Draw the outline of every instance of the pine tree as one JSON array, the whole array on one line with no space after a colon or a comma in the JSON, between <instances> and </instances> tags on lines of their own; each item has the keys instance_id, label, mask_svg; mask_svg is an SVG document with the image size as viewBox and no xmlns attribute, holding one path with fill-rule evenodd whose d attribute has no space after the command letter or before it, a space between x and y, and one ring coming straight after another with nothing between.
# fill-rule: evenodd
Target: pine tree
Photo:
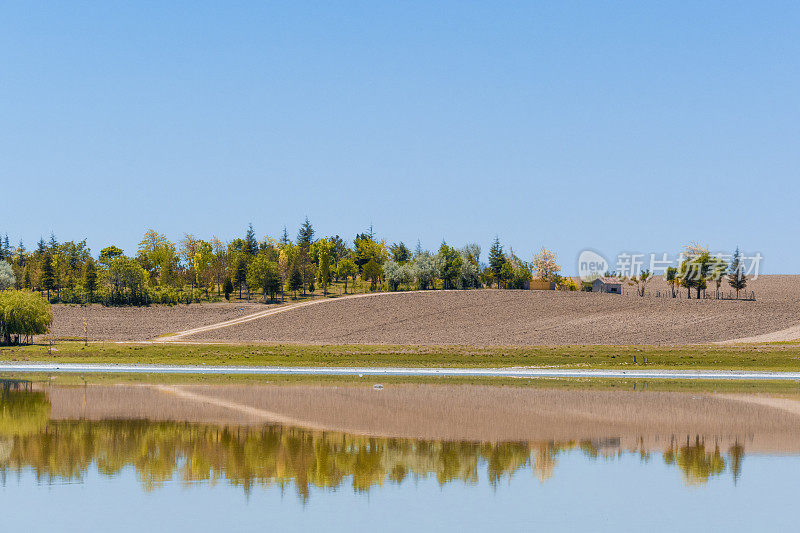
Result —
<instances>
[{"instance_id":1,"label":"pine tree","mask_svg":"<svg viewBox=\"0 0 800 533\"><path fill-rule=\"evenodd\" d=\"M4 240L0 240L0 261L12 258L11 257L11 251L8 234L5 234Z\"/></svg>"},{"instance_id":2,"label":"pine tree","mask_svg":"<svg viewBox=\"0 0 800 533\"><path fill-rule=\"evenodd\" d=\"M250 223L248 229L246 233L245 242L245 250L249 255L253 256L258 253L258 244L252 223Z\"/></svg>"},{"instance_id":3,"label":"pine tree","mask_svg":"<svg viewBox=\"0 0 800 533\"><path fill-rule=\"evenodd\" d=\"M506 258L504 254L503 248L497 235L490 249L489 256L489 265L494 275L495 281L497 279L498 289L502 278L501 274L503 266L506 262Z\"/></svg>"},{"instance_id":4,"label":"pine tree","mask_svg":"<svg viewBox=\"0 0 800 533\"><path fill-rule=\"evenodd\" d=\"M50 292L54 287L55 280L54 277L54 269L51 255L47 254L44 259L40 281L42 288L46 289L48 301L50 296Z\"/></svg>"},{"instance_id":5,"label":"pine tree","mask_svg":"<svg viewBox=\"0 0 800 533\"><path fill-rule=\"evenodd\" d=\"M314 234L315 232L307 216L304 222L300 228L298 232L297 240L297 244L302 247L309 247L313 240Z\"/></svg>"},{"instance_id":6,"label":"pine tree","mask_svg":"<svg viewBox=\"0 0 800 533\"><path fill-rule=\"evenodd\" d=\"M59 244L54 233L52 231L51 233L48 246L51 252L57 251L56 250Z\"/></svg>"},{"instance_id":7,"label":"pine tree","mask_svg":"<svg viewBox=\"0 0 800 533\"><path fill-rule=\"evenodd\" d=\"M298 290L304 287L302 276L298 267L296 265L292 271L289 282L288 290L292 291L294 294L296 300Z\"/></svg>"},{"instance_id":8,"label":"pine tree","mask_svg":"<svg viewBox=\"0 0 800 533\"><path fill-rule=\"evenodd\" d=\"M289 244L290 240L289 238L287 229L285 224L283 228L283 232L280 243L285 246L285 245Z\"/></svg>"},{"instance_id":9,"label":"pine tree","mask_svg":"<svg viewBox=\"0 0 800 533\"><path fill-rule=\"evenodd\" d=\"M315 272L315 268L312 263L311 252L311 245L315 232L307 216L298 231L297 242L299 249L296 261L303 281L303 291L304 295L306 286L313 292L313 288Z\"/></svg>"},{"instance_id":10,"label":"pine tree","mask_svg":"<svg viewBox=\"0 0 800 533\"><path fill-rule=\"evenodd\" d=\"M738 245L731 261L729 269L728 280L730 286L736 290L736 297L739 298L739 292L745 288L747 284L747 280L744 274L744 267L741 262L741 254Z\"/></svg>"}]
</instances>

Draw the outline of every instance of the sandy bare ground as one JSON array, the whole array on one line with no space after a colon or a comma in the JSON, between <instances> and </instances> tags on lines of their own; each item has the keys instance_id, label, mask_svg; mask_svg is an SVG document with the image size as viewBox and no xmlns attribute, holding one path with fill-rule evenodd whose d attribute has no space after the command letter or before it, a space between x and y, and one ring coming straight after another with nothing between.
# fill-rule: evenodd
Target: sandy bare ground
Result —
<instances>
[{"instance_id":1,"label":"sandy bare ground","mask_svg":"<svg viewBox=\"0 0 800 533\"><path fill-rule=\"evenodd\" d=\"M683 290L681 299L544 291L508 291L490 290L381 293L372 298L348 298L321 301L315 306L291 306L238 322L207 327L187 332L174 340L187 341L346 344L482 345L671 344L692 344L757 338L756 342L764 342L777 336L781 340L791 340L800 322L800 276L763 276L749 285L758 294L755 302L728 300L687 300ZM669 290L660 278L649 286L650 293Z\"/></svg>"},{"instance_id":2,"label":"sandy bare ground","mask_svg":"<svg viewBox=\"0 0 800 533\"><path fill-rule=\"evenodd\" d=\"M703 393L556 390L506 387L429 385L387 385L381 390L360 386L288 386L118 385L71 388L48 387L52 419L140 419L238 425L288 424L318 430L387 437L479 441L554 441L587 440L612 442L623 448L663 448L673 443L703 441L708 445L728 446L738 442L749 452L800 452L800 401L756 395L722 395Z\"/></svg>"}]
</instances>

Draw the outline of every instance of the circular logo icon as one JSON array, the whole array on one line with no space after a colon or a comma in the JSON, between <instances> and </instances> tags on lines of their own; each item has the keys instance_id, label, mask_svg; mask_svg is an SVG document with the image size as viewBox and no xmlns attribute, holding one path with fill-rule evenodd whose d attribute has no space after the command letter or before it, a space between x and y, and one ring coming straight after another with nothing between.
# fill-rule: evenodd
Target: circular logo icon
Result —
<instances>
[{"instance_id":1,"label":"circular logo icon","mask_svg":"<svg viewBox=\"0 0 800 533\"><path fill-rule=\"evenodd\" d=\"M609 270L609 263L602 255L592 250L583 250L578 257L577 270L579 278L583 281L592 281L600 277Z\"/></svg>"}]
</instances>

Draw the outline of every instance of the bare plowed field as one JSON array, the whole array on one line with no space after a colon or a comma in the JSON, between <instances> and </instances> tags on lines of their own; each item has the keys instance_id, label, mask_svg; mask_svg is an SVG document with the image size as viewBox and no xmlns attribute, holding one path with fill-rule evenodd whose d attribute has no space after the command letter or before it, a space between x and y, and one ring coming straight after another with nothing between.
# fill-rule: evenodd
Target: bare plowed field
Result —
<instances>
[{"instance_id":1,"label":"bare plowed field","mask_svg":"<svg viewBox=\"0 0 800 533\"><path fill-rule=\"evenodd\" d=\"M83 338L84 334L83 324L86 317L89 340L109 340L114 341L147 340L161 335L244 316L268 308L264 304L232 303L227 302L168 306L164 305L155 305L147 307L104 307L100 305L94 305L87 307L64 305L53 305L53 324L50 333L57 338Z\"/></svg>"},{"instance_id":2,"label":"bare plowed field","mask_svg":"<svg viewBox=\"0 0 800 533\"><path fill-rule=\"evenodd\" d=\"M483 290L385 294L367 298L333 300L291 310L256 320L183 337L188 341L350 344L479 345L664 344L685 344L721 341L764 334L800 324L800 276L762 276L748 287L756 292L757 301L687 300L684 290L680 299L612 295L574 292ZM663 280L657 279L649 287L650 292L669 290Z\"/></svg>"}]
</instances>

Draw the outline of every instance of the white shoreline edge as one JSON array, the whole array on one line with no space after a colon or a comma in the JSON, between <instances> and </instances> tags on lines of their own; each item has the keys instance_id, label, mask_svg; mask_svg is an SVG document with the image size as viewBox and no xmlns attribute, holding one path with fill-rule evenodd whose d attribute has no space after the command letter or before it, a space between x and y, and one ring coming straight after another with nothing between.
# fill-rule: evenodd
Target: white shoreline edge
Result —
<instances>
[{"instance_id":1,"label":"white shoreline edge","mask_svg":"<svg viewBox=\"0 0 800 533\"><path fill-rule=\"evenodd\" d=\"M371 367L313 367L243 366L179 365L150 365L51 363L34 363L0 362L0 372L17 373L111 373L138 374L191 374L244 375L300 375L323 376L434 376L541 378L606 378L740 380L800 380L800 372L740 371L708 370L626 370L530 368L455 368Z\"/></svg>"}]
</instances>

